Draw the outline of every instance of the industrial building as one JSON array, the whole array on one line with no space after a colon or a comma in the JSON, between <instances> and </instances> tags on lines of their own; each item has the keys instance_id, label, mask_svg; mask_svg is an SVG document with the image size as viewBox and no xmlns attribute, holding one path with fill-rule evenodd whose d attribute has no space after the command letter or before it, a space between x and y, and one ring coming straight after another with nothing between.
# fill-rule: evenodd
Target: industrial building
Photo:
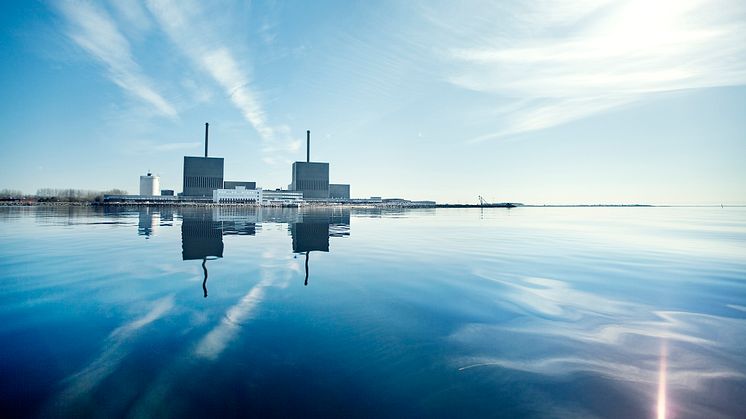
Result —
<instances>
[{"instance_id":1,"label":"industrial building","mask_svg":"<svg viewBox=\"0 0 746 419\"><path fill-rule=\"evenodd\" d=\"M350 184L329 184L329 199L342 200L350 200Z\"/></svg>"},{"instance_id":2,"label":"industrial building","mask_svg":"<svg viewBox=\"0 0 746 419\"><path fill-rule=\"evenodd\" d=\"M292 182L289 187L290 190L298 191L302 192L304 199L327 199L329 196L329 163L315 162L294 162L292 166Z\"/></svg>"},{"instance_id":3,"label":"industrial building","mask_svg":"<svg viewBox=\"0 0 746 419\"><path fill-rule=\"evenodd\" d=\"M262 203L269 205L277 205L298 204L303 203L303 194L298 191L283 190L277 189L275 190L264 190L262 194Z\"/></svg>"},{"instance_id":4,"label":"industrial building","mask_svg":"<svg viewBox=\"0 0 746 419\"><path fill-rule=\"evenodd\" d=\"M140 176L139 189L139 196L160 196L160 180L158 176L154 176L149 172L144 176Z\"/></svg>"},{"instance_id":5,"label":"industrial building","mask_svg":"<svg viewBox=\"0 0 746 419\"><path fill-rule=\"evenodd\" d=\"M243 186L239 186L234 189L218 189L213 191L213 203L250 203L270 205L297 205L303 202L303 196L301 192L284 190L269 190L265 191L260 188L254 189L247 189Z\"/></svg>"},{"instance_id":6,"label":"industrial building","mask_svg":"<svg viewBox=\"0 0 746 419\"><path fill-rule=\"evenodd\" d=\"M224 181L224 158L208 157L209 123L205 123L205 152L203 157L184 156L183 177L183 187L181 197L188 199L214 199L213 195L214 191L223 189L232 190L242 187L247 190L252 190L256 189L256 182L250 181Z\"/></svg>"},{"instance_id":7,"label":"industrial building","mask_svg":"<svg viewBox=\"0 0 746 419\"><path fill-rule=\"evenodd\" d=\"M217 189L213 191L213 203L262 203L262 189L248 189L243 186L239 186L232 189L221 188L223 189Z\"/></svg>"},{"instance_id":8,"label":"industrial building","mask_svg":"<svg viewBox=\"0 0 746 419\"><path fill-rule=\"evenodd\" d=\"M350 188L348 184L329 184L329 163L323 162L311 162L310 157L310 131L307 131L307 157L305 162L294 162L292 166L292 180L288 190L301 191L304 199L309 200L350 199Z\"/></svg>"},{"instance_id":9,"label":"industrial building","mask_svg":"<svg viewBox=\"0 0 746 419\"><path fill-rule=\"evenodd\" d=\"M208 136L209 124L205 122L205 152L203 157L184 156L183 175L183 182L182 197L193 197L212 198L213 190L223 188L224 172L224 158L212 158L208 157Z\"/></svg>"},{"instance_id":10,"label":"industrial building","mask_svg":"<svg viewBox=\"0 0 746 419\"><path fill-rule=\"evenodd\" d=\"M184 156L183 189L182 196L187 197L212 197L212 191L223 187L224 158L194 157Z\"/></svg>"},{"instance_id":11,"label":"industrial building","mask_svg":"<svg viewBox=\"0 0 746 419\"><path fill-rule=\"evenodd\" d=\"M149 173L140 177L140 195L104 195L104 202L146 202L165 201L232 203L253 203L265 205L296 205L308 201L324 201L338 203L352 203L349 184L330 184L330 164L326 162L311 162L310 157L310 131L307 131L307 150L306 161L297 161L292 164L292 178L287 190L263 190L257 187L256 181L224 181L224 158L208 157L209 123L205 123L205 140L204 157L184 156L182 192L176 197L171 189L160 190L160 178Z\"/></svg>"}]
</instances>

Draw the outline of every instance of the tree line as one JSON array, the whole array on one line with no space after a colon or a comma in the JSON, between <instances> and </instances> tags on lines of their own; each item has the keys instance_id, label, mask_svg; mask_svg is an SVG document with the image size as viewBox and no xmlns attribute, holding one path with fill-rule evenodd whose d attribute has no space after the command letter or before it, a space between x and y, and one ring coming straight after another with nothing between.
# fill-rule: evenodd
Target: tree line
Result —
<instances>
[{"instance_id":1,"label":"tree line","mask_svg":"<svg viewBox=\"0 0 746 419\"><path fill-rule=\"evenodd\" d=\"M114 189L103 191L76 189L41 188L37 190L36 195L28 195L19 190L7 189L0 189L0 200L33 200L41 202L78 202L101 201L104 195L126 195L127 191L119 189Z\"/></svg>"}]
</instances>

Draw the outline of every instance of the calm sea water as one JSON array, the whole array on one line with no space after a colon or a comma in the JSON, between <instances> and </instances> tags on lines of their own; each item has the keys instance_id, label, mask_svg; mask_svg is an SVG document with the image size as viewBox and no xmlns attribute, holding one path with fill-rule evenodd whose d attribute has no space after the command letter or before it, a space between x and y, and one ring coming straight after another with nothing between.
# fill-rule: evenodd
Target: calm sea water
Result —
<instances>
[{"instance_id":1,"label":"calm sea water","mask_svg":"<svg viewBox=\"0 0 746 419\"><path fill-rule=\"evenodd\" d=\"M0 407L2 417L465 417L570 417L633 418L744 417L746 410L746 208L555 208L313 211L234 209L143 209L137 210L5 208L0 210Z\"/></svg>"}]
</instances>

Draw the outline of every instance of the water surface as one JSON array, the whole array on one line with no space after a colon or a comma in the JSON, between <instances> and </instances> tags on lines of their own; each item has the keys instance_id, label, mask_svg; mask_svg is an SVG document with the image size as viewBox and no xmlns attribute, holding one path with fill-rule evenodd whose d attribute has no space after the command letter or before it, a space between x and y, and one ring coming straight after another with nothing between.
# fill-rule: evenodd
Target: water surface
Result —
<instances>
[{"instance_id":1,"label":"water surface","mask_svg":"<svg viewBox=\"0 0 746 419\"><path fill-rule=\"evenodd\" d=\"M0 409L5 417L556 417L743 417L746 389L746 210L742 208L557 208L299 211L286 209L96 209L91 208L0 208Z\"/></svg>"}]
</instances>

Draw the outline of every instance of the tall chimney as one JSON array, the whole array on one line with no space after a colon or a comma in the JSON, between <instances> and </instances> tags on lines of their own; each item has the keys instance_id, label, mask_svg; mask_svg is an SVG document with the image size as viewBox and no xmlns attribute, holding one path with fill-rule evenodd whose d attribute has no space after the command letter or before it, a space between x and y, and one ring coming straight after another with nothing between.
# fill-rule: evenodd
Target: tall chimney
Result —
<instances>
[{"instance_id":1,"label":"tall chimney","mask_svg":"<svg viewBox=\"0 0 746 419\"><path fill-rule=\"evenodd\" d=\"M310 130L307 130L307 162L310 162Z\"/></svg>"},{"instance_id":2,"label":"tall chimney","mask_svg":"<svg viewBox=\"0 0 746 419\"><path fill-rule=\"evenodd\" d=\"M208 132L209 124L207 123L205 123L205 158L209 157L208 156Z\"/></svg>"}]
</instances>

